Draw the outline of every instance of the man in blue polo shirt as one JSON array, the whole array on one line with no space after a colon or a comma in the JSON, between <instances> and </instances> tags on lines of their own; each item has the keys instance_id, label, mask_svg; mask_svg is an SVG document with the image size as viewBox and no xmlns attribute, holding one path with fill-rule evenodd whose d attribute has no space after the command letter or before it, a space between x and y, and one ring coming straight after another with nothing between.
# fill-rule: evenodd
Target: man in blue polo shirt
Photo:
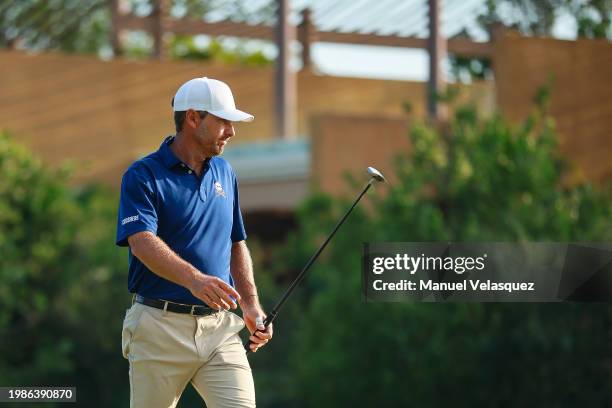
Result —
<instances>
[{"instance_id":1,"label":"man in blue polo shirt","mask_svg":"<svg viewBox=\"0 0 612 408\"><path fill-rule=\"evenodd\" d=\"M234 133L233 121L252 121L254 116L236 109L231 90L224 82L203 77L192 79L180 87L172 101L177 134L165 139L158 150L132 164L123 176L120 201L116 244L129 247L129 291L135 294L133 305L125 315L122 337L123 354L130 364L130 407L175 407L186 384L190 381L210 407L255 407L255 394L251 370L238 333L246 324L254 352L272 338L272 327L265 328L262 323L265 316L259 302L239 204L236 175L230 165L219 156ZM230 310L239 303L244 320Z\"/></svg>"}]
</instances>

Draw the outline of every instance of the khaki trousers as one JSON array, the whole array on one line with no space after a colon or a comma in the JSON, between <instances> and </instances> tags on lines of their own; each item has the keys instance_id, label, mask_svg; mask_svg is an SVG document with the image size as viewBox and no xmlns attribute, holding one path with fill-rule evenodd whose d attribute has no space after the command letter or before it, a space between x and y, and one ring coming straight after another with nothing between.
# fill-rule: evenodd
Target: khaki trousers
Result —
<instances>
[{"instance_id":1,"label":"khaki trousers","mask_svg":"<svg viewBox=\"0 0 612 408\"><path fill-rule=\"evenodd\" d=\"M244 326L243 320L236 314L226 311L221 311L208 316L194 316L169 312L143 305L135 302L126 313L123 325L122 338L122 346L123 356L129 361L130 395L130 408L175 407L186 385L189 381L205 401L208 408L243 407L255 407L255 395L253 379L248 360L238 333Z\"/></svg>"}]
</instances>

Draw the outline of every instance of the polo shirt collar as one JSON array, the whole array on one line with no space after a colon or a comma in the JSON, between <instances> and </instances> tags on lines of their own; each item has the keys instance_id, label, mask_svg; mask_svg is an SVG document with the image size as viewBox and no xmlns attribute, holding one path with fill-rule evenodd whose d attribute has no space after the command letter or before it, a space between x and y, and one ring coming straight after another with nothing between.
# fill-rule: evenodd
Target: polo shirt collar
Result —
<instances>
[{"instance_id":1,"label":"polo shirt collar","mask_svg":"<svg viewBox=\"0 0 612 408\"><path fill-rule=\"evenodd\" d=\"M174 155L170 148L170 144L174 141L174 136L168 136L162 143L159 150L160 155L163 163L167 168L171 169L182 162Z\"/></svg>"},{"instance_id":2,"label":"polo shirt collar","mask_svg":"<svg viewBox=\"0 0 612 408\"><path fill-rule=\"evenodd\" d=\"M178 165L182 163L180 159L171 151L170 146L175 140L175 136L170 135L163 141L159 149L160 156L163 163L168 169L171 169ZM204 159L204 169L208 168L211 158Z\"/></svg>"}]
</instances>

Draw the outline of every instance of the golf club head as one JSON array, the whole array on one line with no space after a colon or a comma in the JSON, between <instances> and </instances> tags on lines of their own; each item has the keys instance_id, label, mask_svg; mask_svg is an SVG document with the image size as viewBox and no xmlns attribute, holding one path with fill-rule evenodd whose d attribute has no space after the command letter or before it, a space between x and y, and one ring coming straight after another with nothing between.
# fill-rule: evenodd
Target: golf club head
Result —
<instances>
[{"instance_id":1,"label":"golf club head","mask_svg":"<svg viewBox=\"0 0 612 408\"><path fill-rule=\"evenodd\" d=\"M367 170L368 174L374 179L379 182L385 182L386 184L386 180L382 173L380 172L376 169L372 167L368 167Z\"/></svg>"}]
</instances>

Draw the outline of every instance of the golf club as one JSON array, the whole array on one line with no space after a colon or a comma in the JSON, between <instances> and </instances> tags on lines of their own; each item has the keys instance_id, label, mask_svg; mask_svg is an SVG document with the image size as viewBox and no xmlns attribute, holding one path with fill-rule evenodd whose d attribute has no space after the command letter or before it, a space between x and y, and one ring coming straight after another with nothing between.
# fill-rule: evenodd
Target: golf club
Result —
<instances>
[{"instance_id":1,"label":"golf club","mask_svg":"<svg viewBox=\"0 0 612 408\"><path fill-rule=\"evenodd\" d=\"M347 218L352 211L374 182L386 182L385 177L376 169L368 166L367 171L371 178L349 209L335 226L325 241L308 261L302 270L267 316L263 323L266 328L275 320L280 310L287 300L293 291L302 280L309 269L330 241L334 235ZM244 346L247 353L251 352L250 347L251 342L249 339Z\"/></svg>"}]
</instances>

